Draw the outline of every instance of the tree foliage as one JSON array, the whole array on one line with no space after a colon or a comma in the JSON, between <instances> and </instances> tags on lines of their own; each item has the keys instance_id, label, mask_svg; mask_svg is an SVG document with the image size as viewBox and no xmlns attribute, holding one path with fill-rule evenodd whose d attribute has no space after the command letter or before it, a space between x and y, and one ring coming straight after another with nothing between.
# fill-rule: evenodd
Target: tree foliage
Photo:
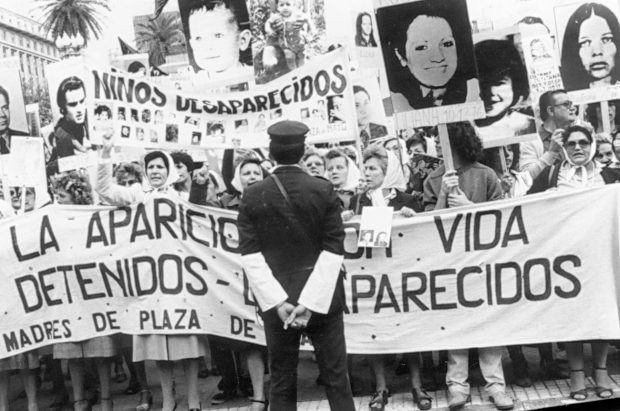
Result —
<instances>
[{"instance_id":1,"label":"tree foliage","mask_svg":"<svg viewBox=\"0 0 620 411\"><path fill-rule=\"evenodd\" d=\"M64 36L76 36L79 34L84 40L86 45L93 38L98 39L102 33L101 21L104 10L111 11L107 0L38 0L39 3L43 3L42 9L44 17L42 24L44 31L54 39Z\"/></svg>"},{"instance_id":2,"label":"tree foliage","mask_svg":"<svg viewBox=\"0 0 620 411\"><path fill-rule=\"evenodd\" d=\"M171 13L166 13L159 16L155 19L139 23L136 28L136 44L140 52L148 52L149 56L149 62L151 66L159 66L165 63L165 56L171 53L172 47L180 47L185 48L185 39L179 14Z\"/></svg>"}]
</instances>

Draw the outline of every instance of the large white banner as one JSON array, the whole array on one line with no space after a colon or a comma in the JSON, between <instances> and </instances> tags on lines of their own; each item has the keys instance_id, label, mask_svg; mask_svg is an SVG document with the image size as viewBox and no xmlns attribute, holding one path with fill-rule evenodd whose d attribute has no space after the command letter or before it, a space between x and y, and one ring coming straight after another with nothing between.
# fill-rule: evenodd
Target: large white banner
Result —
<instances>
[{"instance_id":1,"label":"large white banner","mask_svg":"<svg viewBox=\"0 0 620 411\"><path fill-rule=\"evenodd\" d=\"M347 346L350 353L404 352L575 340L620 338L616 283L620 260L619 185L572 193L541 195L419 215L394 221L390 247L383 249L357 248L358 219L348 223L346 240ZM74 206L50 206L25 215L0 221L0 266L5 278L0 294L0 358L62 341L75 341L113 333L214 334L264 344L264 335L253 298L240 265L235 212L199 207L171 197L153 197L143 204L121 208Z\"/></svg>"}]
</instances>

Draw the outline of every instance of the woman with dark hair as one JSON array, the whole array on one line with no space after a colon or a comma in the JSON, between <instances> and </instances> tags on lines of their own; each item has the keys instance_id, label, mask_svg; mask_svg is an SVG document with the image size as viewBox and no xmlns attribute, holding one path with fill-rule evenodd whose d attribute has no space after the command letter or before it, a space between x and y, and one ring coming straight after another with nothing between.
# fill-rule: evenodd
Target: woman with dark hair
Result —
<instances>
[{"instance_id":1,"label":"woman with dark hair","mask_svg":"<svg viewBox=\"0 0 620 411\"><path fill-rule=\"evenodd\" d=\"M437 209L449 208L500 199L502 195L498 178L493 170L479 162L483 155L483 149L482 144L472 124L468 122L448 123L448 131L450 144L455 170L446 172L445 165L441 165L438 169L431 173L424 183L424 203L426 211Z\"/></svg>"},{"instance_id":2,"label":"woman with dark hair","mask_svg":"<svg viewBox=\"0 0 620 411\"><path fill-rule=\"evenodd\" d=\"M607 7L599 3L584 3L575 10L568 20L563 39L561 59L561 73L565 88L570 91L618 84L620 65L618 50L620 38L620 26L617 16Z\"/></svg>"},{"instance_id":3,"label":"woman with dark hair","mask_svg":"<svg viewBox=\"0 0 620 411\"><path fill-rule=\"evenodd\" d=\"M371 15L367 12L362 12L357 15L356 21L356 26L355 45L359 47L378 47L374 37Z\"/></svg>"},{"instance_id":4,"label":"woman with dark hair","mask_svg":"<svg viewBox=\"0 0 620 411\"><path fill-rule=\"evenodd\" d=\"M502 199L502 193L499 180L494 170L477 162L483 157L482 144L470 122L449 123L447 129L455 170L445 171L445 164L429 175L424 184L424 202L427 211L438 209L450 208ZM513 400L505 393L505 381L502 364L502 347L479 347L478 352L480 369L486 382L485 389L498 409L513 409ZM468 382L468 349L448 350L449 359L446 380L448 391L448 403L450 409L461 409L469 399L470 386Z\"/></svg>"},{"instance_id":5,"label":"woman with dark hair","mask_svg":"<svg viewBox=\"0 0 620 411\"><path fill-rule=\"evenodd\" d=\"M593 160L596 152L596 142L589 128L575 125L570 127L565 130L562 137L564 157L567 159L562 162L545 168L535 180L533 185L528 194L542 192L548 190L556 190L561 191L594 187L620 182L620 169L606 167L602 168ZM586 373L584 367L583 341L566 343L567 358L570 366L570 397L575 400L580 401L587 399L588 393L585 386ZM595 393L599 398L608 398L612 396L611 382L606 368L609 345L608 341L591 341L592 351L592 363L594 370Z\"/></svg>"},{"instance_id":6,"label":"woman with dark hair","mask_svg":"<svg viewBox=\"0 0 620 411\"><path fill-rule=\"evenodd\" d=\"M377 18L389 84L395 111L399 112L445 105L457 104L478 99L479 89L476 74L471 33L465 2L461 0L431 1L427 0L395 6L381 8L377 9Z\"/></svg>"},{"instance_id":7,"label":"woman with dark hair","mask_svg":"<svg viewBox=\"0 0 620 411\"><path fill-rule=\"evenodd\" d=\"M252 66L251 42L252 38L248 11L245 0L185 0L178 3L185 36L188 40L188 52L190 63L196 71L205 71L210 78L216 77L234 75L236 70L244 72L243 68Z\"/></svg>"},{"instance_id":8,"label":"woman with dark hair","mask_svg":"<svg viewBox=\"0 0 620 411\"><path fill-rule=\"evenodd\" d=\"M513 110L516 105L527 99L529 95L529 88L527 71L519 53L513 43L505 40L485 40L475 44L475 53L481 91L480 95L485 105L486 118L475 121L482 139L486 141L518 135L536 133L534 118Z\"/></svg>"}]
</instances>

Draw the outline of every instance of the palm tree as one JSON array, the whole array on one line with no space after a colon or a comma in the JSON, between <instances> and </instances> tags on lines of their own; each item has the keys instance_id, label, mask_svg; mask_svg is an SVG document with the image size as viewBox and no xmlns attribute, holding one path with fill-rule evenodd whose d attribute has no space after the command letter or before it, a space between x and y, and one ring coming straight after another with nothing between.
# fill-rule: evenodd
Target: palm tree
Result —
<instances>
[{"instance_id":1,"label":"palm tree","mask_svg":"<svg viewBox=\"0 0 620 411\"><path fill-rule=\"evenodd\" d=\"M180 17L178 13L164 13L153 19L138 23L136 27L136 44L140 52L149 52L149 62L151 66L159 66L165 63L165 56L171 53L171 48L176 47L185 48L185 39L181 23Z\"/></svg>"},{"instance_id":2,"label":"palm tree","mask_svg":"<svg viewBox=\"0 0 620 411\"><path fill-rule=\"evenodd\" d=\"M74 37L81 36L84 40L85 46L91 38L99 39L102 33L102 28L100 22L103 16L101 11L105 10L110 11L108 0L37 0L42 3L46 3L42 9L44 20L42 24L46 34L51 36L54 41L61 36Z\"/></svg>"}]
</instances>

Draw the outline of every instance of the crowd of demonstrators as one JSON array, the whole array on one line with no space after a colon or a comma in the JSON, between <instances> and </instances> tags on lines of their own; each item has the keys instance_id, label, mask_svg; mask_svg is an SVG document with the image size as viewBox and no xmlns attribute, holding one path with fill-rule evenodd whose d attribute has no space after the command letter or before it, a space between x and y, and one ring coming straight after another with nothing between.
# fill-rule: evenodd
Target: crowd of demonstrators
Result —
<instances>
[{"instance_id":1,"label":"crowd of demonstrators","mask_svg":"<svg viewBox=\"0 0 620 411\"><path fill-rule=\"evenodd\" d=\"M449 124L447 128L454 170L446 170L440 159L442 152L436 130L422 129L401 133L405 138L390 136L369 142L361 154L353 145L326 148L275 146L281 159L266 156L262 150L228 149L224 151L220 171L195 161L187 152L149 151L139 163L111 164L112 145L107 141L100 149L96 180L91 184L85 171L58 172L55 160L48 164L49 192L57 204L83 205L98 204L125 206L141 203L154 193L170 194L196 204L238 211L244 202L249 187L254 196L259 185L280 169L284 178L299 173L321 180L317 187L330 186L341 218L346 221L362 213L363 207L392 207L400 217L413 218L419 213L509 198L513 199L545 191L591 188L620 181L620 132L598 133L588 123L577 120L575 109L564 90L553 90L540 96L540 114L542 122L537 140L483 150L477 129L469 122ZM198 386L200 366L208 348L221 377L220 390L211 400L211 404L220 404L243 394L251 396L251 411L263 411L268 405L265 384L267 350L263 347L220 337L196 335L117 335L54 345L46 356L45 348L0 360L0 410L8 410L8 376L18 369L28 400L28 411L37 410L36 370L41 356L54 383L55 398L49 409L60 410L69 402L60 361L66 361L71 375L72 403L75 410L88 410L96 400L90 392L99 389L102 410L112 410L111 369L121 375L125 359L130 376L125 394L139 394L137 411L148 411L154 400L147 381L145 361L155 361L162 390L163 410L176 408L173 372L175 362L182 363L187 381L188 409L193 410L201 408ZM470 350L448 350L436 370L430 353L403 353L401 371L410 375L412 398L418 409L430 409L433 400L427 391L437 389L432 379L437 370L444 372L450 408L454 410L466 405L469 396ZM552 343L538 345L542 378L556 379L570 378L570 397L575 400L586 400L583 342L564 342L569 369L555 358ZM62 133L72 133L85 139L82 84L70 80L58 98L65 111L52 136L56 146L52 159L81 150L81 146ZM506 383L502 365L502 347L482 347L475 350L488 393L499 410L513 408L513 401L505 392ZM0 217L7 217L31 211L51 203L48 191L40 187L9 187L10 198L0 201ZM390 394L385 355L368 355L375 383L374 393L368 406L373 410L384 410ZM596 395L605 399L612 394L606 369L608 342L595 341L592 346ZM533 378L521 346L509 346L514 382L522 386L531 386ZM321 382L330 389L329 372L321 368ZM9 148L11 132L4 131L0 139ZM293 156L299 168L289 170Z\"/></svg>"}]
</instances>

